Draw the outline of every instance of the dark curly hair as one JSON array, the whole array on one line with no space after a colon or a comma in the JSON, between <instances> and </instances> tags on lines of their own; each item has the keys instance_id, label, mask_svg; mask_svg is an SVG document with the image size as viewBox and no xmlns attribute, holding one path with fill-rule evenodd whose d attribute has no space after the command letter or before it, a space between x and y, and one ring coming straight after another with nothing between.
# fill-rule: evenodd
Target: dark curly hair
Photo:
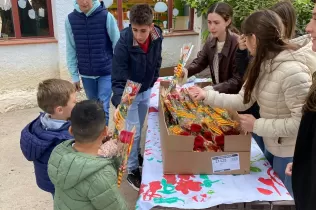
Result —
<instances>
[{"instance_id":1,"label":"dark curly hair","mask_svg":"<svg viewBox=\"0 0 316 210\"><path fill-rule=\"evenodd\" d=\"M133 6L130 11L130 22L131 24L142 25L151 25L153 22L153 12L151 7L147 4L137 4Z\"/></svg>"}]
</instances>

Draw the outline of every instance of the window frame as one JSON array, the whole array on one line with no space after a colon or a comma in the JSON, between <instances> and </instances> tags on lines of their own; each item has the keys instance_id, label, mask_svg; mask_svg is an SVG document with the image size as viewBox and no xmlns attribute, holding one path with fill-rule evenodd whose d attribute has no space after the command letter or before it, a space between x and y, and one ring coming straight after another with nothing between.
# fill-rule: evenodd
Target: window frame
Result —
<instances>
[{"instance_id":1,"label":"window frame","mask_svg":"<svg viewBox=\"0 0 316 210\"><path fill-rule=\"evenodd\" d=\"M124 29L123 26L123 0L117 0L117 11L118 21L117 19L119 29L121 30ZM174 0L168 0L167 4L168 8L168 29L173 28L173 13L172 15L173 8L173 4ZM184 32L193 31L194 25L194 9L190 8L189 17L189 28L184 30L174 30L174 31L179 33Z\"/></svg>"},{"instance_id":2,"label":"window frame","mask_svg":"<svg viewBox=\"0 0 316 210\"><path fill-rule=\"evenodd\" d=\"M9 39L25 39L44 38L49 38L54 37L54 29L53 22L52 7L51 0L46 0L47 10L48 17L49 35L47 36L31 36L23 37L21 33L20 22L19 11L18 4L18 0L11 0L11 2L12 8L11 6L13 23L14 32L15 36L13 37L9 37Z\"/></svg>"},{"instance_id":3,"label":"window frame","mask_svg":"<svg viewBox=\"0 0 316 210\"><path fill-rule=\"evenodd\" d=\"M52 4L52 0L46 0L48 18L49 34L48 36L33 36L23 37L21 33L20 22L18 3L18 0L11 0L11 2L12 8L11 6L12 13L13 25L15 36L13 37L9 37L9 39L27 39L46 38L50 38L54 37L54 27L53 23ZM117 0L117 13L118 21L117 19L118 26L120 30L124 29L123 26L123 0ZM172 15L173 8L173 4L174 0L168 0L167 4L168 8L168 29L174 28L173 27L173 13ZM175 30L173 31L179 33L184 32L193 31L194 27L194 9L190 8L189 17L189 27L188 29L180 30Z\"/></svg>"}]
</instances>

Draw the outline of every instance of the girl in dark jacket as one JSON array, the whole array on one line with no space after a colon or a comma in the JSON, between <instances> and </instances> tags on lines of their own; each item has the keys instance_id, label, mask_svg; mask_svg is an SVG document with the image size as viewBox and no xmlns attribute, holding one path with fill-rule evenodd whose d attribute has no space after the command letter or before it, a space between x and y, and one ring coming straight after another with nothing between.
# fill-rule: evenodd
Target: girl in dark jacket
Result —
<instances>
[{"instance_id":1,"label":"girl in dark jacket","mask_svg":"<svg viewBox=\"0 0 316 210\"><path fill-rule=\"evenodd\" d=\"M184 69L184 81L188 77L201 72L208 66L210 67L212 81L214 85L212 87L216 90L222 93L229 93L231 94L238 93L242 84L242 79L236 69L235 60L235 52L238 47L238 35L232 32L232 28L233 10L229 4L222 2L218 2L211 6L208 11L208 27L210 34L203 48L198 54L191 64L188 65L186 69Z\"/></svg>"},{"instance_id":2,"label":"girl in dark jacket","mask_svg":"<svg viewBox=\"0 0 316 210\"><path fill-rule=\"evenodd\" d=\"M293 161L293 163L289 163L286 170L286 175L292 175L292 184L293 192L296 208L298 210L314 210L316 206L316 202L315 198L316 194L316 126L316 72L313 75L313 83L310 89L310 91L306 100L306 104L303 108L303 116L301 121L296 143L295 151ZM316 4L313 11L313 16L310 22L306 27L306 31L311 35L313 42L312 50L316 52Z\"/></svg>"},{"instance_id":3,"label":"girl in dark jacket","mask_svg":"<svg viewBox=\"0 0 316 210\"><path fill-rule=\"evenodd\" d=\"M315 198L316 194L316 131L316 73L314 73L313 78L313 84L310 91L308 98L305 105L303 109L304 114L302 118L299 130L294 154L293 163L288 164L286 172L289 175L291 175L291 169L293 165L292 180L292 186L294 198L297 210L314 210L316 206L316 202Z\"/></svg>"}]
</instances>

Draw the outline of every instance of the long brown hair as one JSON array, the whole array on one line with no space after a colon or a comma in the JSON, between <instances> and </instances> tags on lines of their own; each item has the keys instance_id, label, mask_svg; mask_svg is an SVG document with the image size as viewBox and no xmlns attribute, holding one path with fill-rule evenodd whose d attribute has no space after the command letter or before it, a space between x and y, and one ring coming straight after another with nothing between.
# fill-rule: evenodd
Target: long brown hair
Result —
<instances>
[{"instance_id":1,"label":"long brown hair","mask_svg":"<svg viewBox=\"0 0 316 210\"><path fill-rule=\"evenodd\" d=\"M226 22L230 19L231 19L231 23L228 25L227 29L228 29L237 34L240 34L239 30L235 27L234 27L232 23L233 23L233 8L228 4L224 2L218 2L213 4L212 4L210 8L208 10L207 14L214 13L215 13L221 16Z\"/></svg>"},{"instance_id":2,"label":"long brown hair","mask_svg":"<svg viewBox=\"0 0 316 210\"><path fill-rule=\"evenodd\" d=\"M312 84L310 88L310 90L307 97L305 105L303 107L303 113L310 112L316 112L316 72L314 72L312 78Z\"/></svg>"},{"instance_id":3,"label":"long brown hair","mask_svg":"<svg viewBox=\"0 0 316 210\"><path fill-rule=\"evenodd\" d=\"M247 37L254 35L256 36L256 41L257 45L256 50L256 54L252 62L248 67L245 77L244 94L244 102L245 104L250 102L251 95L254 88L257 83L258 78L262 63L267 60L272 59L276 56L281 52L285 50L293 49L293 50L298 48L285 42L282 38L283 29L284 27L280 18L276 13L270 10L262 10L254 13L249 16L245 20L242 25L242 31Z\"/></svg>"},{"instance_id":4,"label":"long brown hair","mask_svg":"<svg viewBox=\"0 0 316 210\"><path fill-rule=\"evenodd\" d=\"M290 39L294 38L295 34L296 24L296 12L290 0L284 0L286 1L281 1L274 5L271 9L273 11L277 13L280 17L283 23L285 28L284 35L286 39Z\"/></svg>"}]
</instances>

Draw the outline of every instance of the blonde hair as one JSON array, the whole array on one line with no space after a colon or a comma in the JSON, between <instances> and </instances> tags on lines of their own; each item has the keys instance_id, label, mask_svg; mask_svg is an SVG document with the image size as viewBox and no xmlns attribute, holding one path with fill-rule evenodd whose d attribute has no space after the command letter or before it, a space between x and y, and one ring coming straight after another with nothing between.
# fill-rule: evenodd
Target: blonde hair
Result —
<instances>
[{"instance_id":1,"label":"blonde hair","mask_svg":"<svg viewBox=\"0 0 316 210\"><path fill-rule=\"evenodd\" d=\"M74 85L70 82L65 80L59 79L48 79L43 81L38 85L37 100L38 105L41 109L47 113L52 114L54 114L54 109L59 106L67 106L68 102L70 98L70 95L76 92Z\"/></svg>"}]
</instances>

